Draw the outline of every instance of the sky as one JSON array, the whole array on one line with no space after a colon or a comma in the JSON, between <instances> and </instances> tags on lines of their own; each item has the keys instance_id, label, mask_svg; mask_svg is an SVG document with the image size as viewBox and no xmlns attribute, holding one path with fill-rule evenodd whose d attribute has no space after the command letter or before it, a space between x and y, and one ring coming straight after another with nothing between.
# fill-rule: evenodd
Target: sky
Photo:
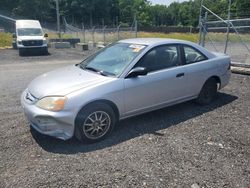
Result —
<instances>
[{"instance_id":1,"label":"sky","mask_svg":"<svg viewBox=\"0 0 250 188\"><path fill-rule=\"evenodd\" d=\"M179 2L188 1L186 0L148 0L153 3L151 4L157 4L168 5L172 3L173 2Z\"/></svg>"}]
</instances>

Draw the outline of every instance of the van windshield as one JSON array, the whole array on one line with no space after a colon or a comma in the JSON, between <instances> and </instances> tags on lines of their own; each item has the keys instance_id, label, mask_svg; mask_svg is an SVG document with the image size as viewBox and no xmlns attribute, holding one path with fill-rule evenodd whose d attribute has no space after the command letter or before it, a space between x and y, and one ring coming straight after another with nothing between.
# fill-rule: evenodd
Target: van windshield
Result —
<instances>
[{"instance_id":1,"label":"van windshield","mask_svg":"<svg viewBox=\"0 0 250 188\"><path fill-rule=\"evenodd\" d=\"M41 29L39 28L20 28L18 29L17 30L18 36L42 36L43 34Z\"/></svg>"}]
</instances>

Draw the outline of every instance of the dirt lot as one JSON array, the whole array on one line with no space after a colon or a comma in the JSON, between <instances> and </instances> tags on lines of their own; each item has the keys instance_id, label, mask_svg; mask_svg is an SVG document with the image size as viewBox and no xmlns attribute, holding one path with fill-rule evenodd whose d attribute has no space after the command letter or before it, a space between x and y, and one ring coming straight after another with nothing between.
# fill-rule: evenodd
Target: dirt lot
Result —
<instances>
[{"instance_id":1,"label":"dirt lot","mask_svg":"<svg viewBox=\"0 0 250 188\"><path fill-rule=\"evenodd\" d=\"M108 139L96 144L84 145L74 139L63 141L46 136L30 130L29 125L25 118L20 105L20 95L30 81L38 75L53 69L78 62L84 55L80 51L70 50L51 50L51 56L19 57L17 51L11 50L0 50L0 57L0 169L0 187L160 187L211 187L215 188L220 187L245 188L250 187L250 86L250 76L232 75L231 83L219 93L219 98L211 105L202 107L190 102L163 109L123 121L116 127L113 133Z\"/></svg>"}]
</instances>

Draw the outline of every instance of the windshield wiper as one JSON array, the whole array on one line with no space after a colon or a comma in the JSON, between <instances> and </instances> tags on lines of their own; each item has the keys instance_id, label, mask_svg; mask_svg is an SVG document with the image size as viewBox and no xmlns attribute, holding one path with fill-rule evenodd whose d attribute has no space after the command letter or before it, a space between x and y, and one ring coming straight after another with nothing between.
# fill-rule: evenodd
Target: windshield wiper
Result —
<instances>
[{"instance_id":1,"label":"windshield wiper","mask_svg":"<svg viewBox=\"0 0 250 188\"><path fill-rule=\"evenodd\" d=\"M85 70L89 70L97 73L104 76L117 76L113 73L107 72L108 71L99 70L95 68L86 66L85 64L85 66L80 63L81 64L76 64L77 67L78 65L81 69Z\"/></svg>"},{"instance_id":2,"label":"windshield wiper","mask_svg":"<svg viewBox=\"0 0 250 188\"><path fill-rule=\"evenodd\" d=\"M100 74L104 76L117 76L113 73L112 73L104 71L99 71Z\"/></svg>"},{"instance_id":3,"label":"windshield wiper","mask_svg":"<svg viewBox=\"0 0 250 188\"><path fill-rule=\"evenodd\" d=\"M82 68L88 70L99 73L101 71L92 67L88 67L86 66Z\"/></svg>"},{"instance_id":4,"label":"windshield wiper","mask_svg":"<svg viewBox=\"0 0 250 188\"><path fill-rule=\"evenodd\" d=\"M83 65L79 64L82 69L84 69L92 71L104 76L115 76L115 74L111 73L101 70L99 70L95 68L86 66L81 66Z\"/></svg>"}]
</instances>

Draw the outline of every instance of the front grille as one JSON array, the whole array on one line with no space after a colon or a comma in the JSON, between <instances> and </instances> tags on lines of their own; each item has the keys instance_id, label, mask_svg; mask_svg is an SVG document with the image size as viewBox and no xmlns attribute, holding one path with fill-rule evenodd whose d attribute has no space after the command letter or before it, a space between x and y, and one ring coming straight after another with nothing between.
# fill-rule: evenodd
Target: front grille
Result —
<instances>
[{"instance_id":1,"label":"front grille","mask_svg":"<svg viewBox=\"0 0 250 188\"><path fill-rule=\"evenodd\" d=\"M42 46L43 42L43 40L23 40L22 42L24 46Z\"/></svg>"}]
</instances>

